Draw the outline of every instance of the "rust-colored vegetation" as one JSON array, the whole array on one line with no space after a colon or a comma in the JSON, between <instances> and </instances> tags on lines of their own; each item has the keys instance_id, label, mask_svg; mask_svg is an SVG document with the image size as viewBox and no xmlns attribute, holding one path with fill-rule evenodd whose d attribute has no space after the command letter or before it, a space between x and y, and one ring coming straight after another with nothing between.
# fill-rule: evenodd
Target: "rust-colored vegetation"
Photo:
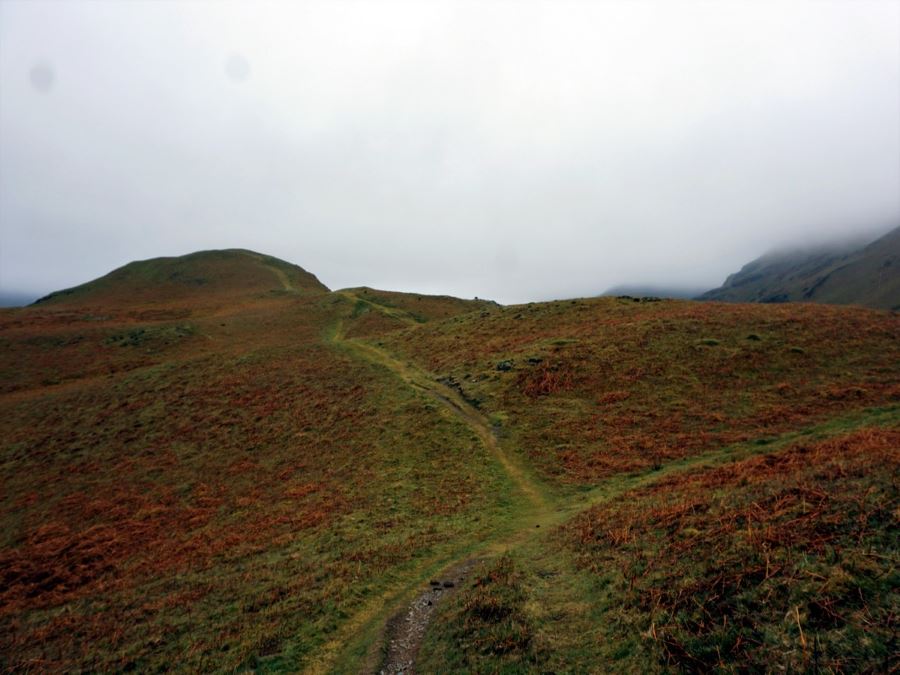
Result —
<instances>
[{"instance_id":1,"label":"rust-colored vegetation","mask_svg":"<svg viewBox=\"0 0 900 675\"><path fill-rule=\"evenodd\" d=\"M521 393L530 398L534 398L571 390L573 386L573 372L565 366L556 365L546 365L521 373L517 383Z\"/></svg>"},{"instance_id":2,"label":"rust-colored vegetation","mask_svg":"<svg viewBox=\"0 0 900 675\"><path fill-rule=\"evenodd\" d=\"M180 296L171 302L93 309L61 300L32 308L0 311L0 364L4 392L0 397L0 522L0 670L234 669L271 663L293 671L391 576L483 532L505 489L476 440L459 422L441 415L425 397L397 384L392 374L361 361L326 340L330 330L353 311L345 299L326 292L256 292L232 295L226 304L185 304Z\"/></svg>"},{"instance_id":3,"label":"rust-colored vegetation","mask_svg":"<svg viewBox=\"0 0 900 675\"><path fill-rule=\"evenodd\" d=\"M663 665L691 671L706 671L721 667L738 671L841 672L890 672L897 667L897 550L900 461L900 430L871 428L816 442L800 442L782 451L699 472L682 472L584 513L564 528L561 543L623 603L619 610L609 612L610 639L626 643L641 635L645 648Z\"/></svg>"},{"instance_id":4,"label":"rust-colored vegetation","mask_svg":"<svg viewBox=\"0 0 900 675\"><path fill-rule=\"evenodd\" d=\"M858 409L900 401L900 316L866 309L812 305L731 305L672 301L637 303L612 297L501 308L452 318L384 337L385 345L418 361L437 375L454 377L469 397L480 401L485 411L504 415L510 447L526 449L535 465L548 477L564 483L591 484L618 473L638 471L733 443L770 436Z\"/></svg>"},{"instance_id":5,"label":"rust-colored vegetation","mask_svg":"<svg viewBox=\"0 0 900 675\"><path fill-rule=\"evenodd\" d=\"M302 669L368 602L379 602L385 588L488 538L517 518L515 485L462 419L383 365L362 358L341 339L361 337L446 381L493 423L507 452L521 452L559 490L547 489L548 504L573 492L568 484L591 484L739 442L758 440L898 400L900 318L850 307L704 305L686 302L631 303L608 298L503 308L492 303L377 291L329 292L301 269L239 250L185 267L175 258L138 265L30 308L0 312L0 669L48 671ZM895 632L896 578L885 566L896 549L896 432L872 430L729 467L672 479L577 519L563 538L587 571L620 570L624 605L661 662L699 669L729 658L755 669L769 645L787 667L881 668L890 630ZM460 614L459 635L481 654L457 652L459 666L490 670L494 642L502 646L504 661L530 668L538 656L522 575L507 561L489 569Z\"/></svg>"}]
</instances>

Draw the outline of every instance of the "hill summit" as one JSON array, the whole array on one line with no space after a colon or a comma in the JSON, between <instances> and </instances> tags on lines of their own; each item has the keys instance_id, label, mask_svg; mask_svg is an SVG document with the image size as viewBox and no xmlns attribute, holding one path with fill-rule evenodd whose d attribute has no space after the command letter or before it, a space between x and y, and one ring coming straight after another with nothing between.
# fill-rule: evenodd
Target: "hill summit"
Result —
<instances>
[{"instance_id":1,"label":"hill summit","mask_svg":"<svg viewBox=\"0 0 900 675\"><path fill-rule=\"evenodd\" d=\"M153 304L172 301L220 299L226 297L244 296L275 291L304 292L328 292L328 288L313 275L300 267L277 258L242 249L223 249L198 252L178 257L162 257L132 262L114 270L102 277L78 286L54 292L36 301L40 305L60 304L91 305Z\"/></svg>"}]
</instances>

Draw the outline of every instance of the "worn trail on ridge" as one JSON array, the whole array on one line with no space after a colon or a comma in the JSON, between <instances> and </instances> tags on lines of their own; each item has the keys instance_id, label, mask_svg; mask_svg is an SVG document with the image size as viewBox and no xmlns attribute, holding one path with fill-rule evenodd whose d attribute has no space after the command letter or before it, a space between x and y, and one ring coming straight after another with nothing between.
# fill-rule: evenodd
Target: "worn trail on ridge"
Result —
<instances>
[{"instance_id":1,"label":"worn trail on ridge","mask_svg":"<svg viewBox=\"0 0 900 675\"><path fill-rule=\"evenodd\" d=\"M362 359L385 367L411 387L429 396L467 425L477 436L485 448L499 464L515 487L523 503L517 510L517 520L521 521L520 531L530 533L538 526L560 519L556 507L545 494L544 490L517 458L504 450L499 443L489 421L455 390L437 381L425 371L402 361L371 343L344 336L343 320L339 320L328 339L348 349ZM416 612L416 607L422 604L431 590L416 596L387 622L385 640L388 647L386 660L381 666L384 672L409 672L432 612ZM408 583L406 587L390 589L351 618L338 636L325 645L316 662L311 665L307 672L329 672L348 637L380 617L381 613L400 598L409 595L410 587ZM419 323L401 311L380 305L349 292L340 292L342 296L353 303L361 303L412 326ZM439 570L463 568L467 574L475 557L468 551L444 560ZM486 552L493 552L505 542L496 541L484 547ZM448 595L455 587L442 595ZM403 620L404 614L411 618Z\"/></svg>"},{"instance_id":2,"label":"worn trail on ridge","mask_svg":"<svg viewBox=\"0 0 900 675\"><path fill-rule=\"evenodd\" d=\"M534 510L538 512L550 509L550 505L542 493L535 480L530 477L519 461L501 448L488 420L472 406L464 400L458 392L434 379L421 370L397 359L386 351L366 342L345 338L340 324L335 334L335 341L340 341L366 360L385 366L409 385L431 396L458 417L474 431L488 450L501 465ZM347 293L348 298L357 299L352 295Z\"/></svg>"}]
</instances>

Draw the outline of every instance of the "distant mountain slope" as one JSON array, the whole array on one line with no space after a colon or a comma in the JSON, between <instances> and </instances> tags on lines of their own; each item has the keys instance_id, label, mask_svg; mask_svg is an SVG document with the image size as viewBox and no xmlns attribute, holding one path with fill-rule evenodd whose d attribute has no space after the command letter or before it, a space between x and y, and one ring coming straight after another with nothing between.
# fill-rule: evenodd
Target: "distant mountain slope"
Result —
<instances>
[{"instance_id":1,"label":"distant mountain slope","mask_svg":"<svg viewBox=\"0 0 900 675\"><path fill-rule=\"evenodd\" d=\"M900 226L875 241L862 247L854 246L835 247L810 251L768 254L746 265L738 272L729 276L722 287L704 293L697 299L736 302L775 302L808 301L838 304L856 304L885 309L900 309Z\"/></svg>"},{"instance_id":2,"label":"distant mountain slope","mask_svg":"<svg viewBox=\"0 0 900 675\"><path fill-rule=\"evenodd\" d=\"M674 286L647 284L627 284L625 285L620 285L607 289L601 296L622 296L626 295L636 297L645 297L650 296L663 298L686 299L691 299L702 293L704 289L696 287Z\"/></svg>"},{"instance_id":3,"label":"distant mountain slope","mask_svg":"<svg viewBox=\"0 0 900 675\"><path fill-rule=\"evenodd\" d=\"M33 303L38 294L32 293L8 290L0 289L0 307L21 307Z\"/></svg>"},{"instance_id":4,"label":"distant mountain slope","mask_svg":"<svg viewBox=\"0 0 900 675\"><path fill-rule=\"evenodd\" d=\"M241 249L227 249L198 252L178 257L163 257L129 263L100 278L72 288L55 292L38 300L35 304L111 305L153 303L203 298L255 294L278 290L324 292L330 290L314 276L298 266L273 257Z\"/></svg>"}]
</instances>

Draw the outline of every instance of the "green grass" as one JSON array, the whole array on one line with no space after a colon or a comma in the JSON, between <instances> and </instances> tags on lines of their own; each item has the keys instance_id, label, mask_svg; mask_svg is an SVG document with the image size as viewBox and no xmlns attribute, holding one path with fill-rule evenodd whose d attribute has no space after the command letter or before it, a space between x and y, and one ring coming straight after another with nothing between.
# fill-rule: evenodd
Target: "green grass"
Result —
<instances>
[{"instance_id":1,"label":"green grass","mask_svg":"<svg viewBox=\"0 0 900 675\"><path fill-rule=\"evenodd\" d=\"M535 654L533 625L525 606L528 597L522 575L508 554L477 568L468 587L454 600L450 618L443 626L443 641L429 641L417 668L423 672L445 670L453 672L488 672L511 673L532 670L536 667L538 658Z\"/></svg>"},{"instance_id":2,"label":"green grass","mask_svg":"<svg viewBox=\"0 0 900 675\"><path fill-rule=\"evenodd\" d=\"M659 645L666 628L662 614L652 612L643 599L718 572L713 548L690 524L683 525L684 536L695 537L692 556L680 551L677 561L653 563L664 545L673 546L668 536L651 528L632 542L618 545L595 542L592 528L610 527L606 515L625 510L639 519L673 506L672 500L658 497L690 480L702 482L706 476L734 477L734 484L716 497L725 509L737 509L743 500L759 498L773 489L770 478L744 484L744 474L768 465L769 460L802 447L818 447L873 430L900 428L900 410L893 407L866 411L774 439L764 444L748 443L632 477L611 479L584 501L593 505L563 526L535 537L506 553L507 560L490 562L451 604L443 608L425 639L418 666L419 672L442 672L442 664L453 664L453 672L586 672L601 669L630 672L662 671L671 666L698 668L700 654L718 654L722 639L742 634L726 631L693 638L691 657L679 664ZM796 575L783 580L782 594L789 593L796 605L816 600L819 581L802 582L803 573L844 579L835 597L847 601L847 569L858 571L860 588L866 587L871 611L887 612L894 602L896 574L891 570L898 554L896 534L889 522L873 526L865 541L857 542L851 529L846 549L833 548L823 557L805 559ZM809 667L816 657L820 667L867 663L878 670L887 654L884 633L874 626L862 631L850 622L837 626L830 636L821 631L808 639L820 641L805 652L788 649L772 661L789 633L796 643L800 632L782 624L780 611L765 610L746 619L754 635L765 637L759 649L766 660L751 666L766 668L779 662L794 668ZM481 649L471 636L504 629L510 621L486 622L474 611L485 591L481 578L498 564L515 570L515 625L528 628L529 639L509 653ZM890 486L890 473L868 468L850 480L838 472L833 489L847 495L850 502L861 497L877 502L871 487L880 483L883 496L897 504L897 489ZM740 553L732 564L749 570L756 562L753 554ZM767 550L774 566L777 556L789 556L791 549L774 546ZM827 461L800 469L801 482L804 472L827 471ZM740 670L741 659L737 653L723 660ZM881 446L896 458L896 440ZM750 587L746 598L772 591ZM861 451L862 461L884 461ZM788 493L797 478L785 477ZM711 519L701 514L696 521L708 525ZM655 568L659 577L640 576ZM871 557L872 550L888 555Z\"/></svg>"}]
</instances>

